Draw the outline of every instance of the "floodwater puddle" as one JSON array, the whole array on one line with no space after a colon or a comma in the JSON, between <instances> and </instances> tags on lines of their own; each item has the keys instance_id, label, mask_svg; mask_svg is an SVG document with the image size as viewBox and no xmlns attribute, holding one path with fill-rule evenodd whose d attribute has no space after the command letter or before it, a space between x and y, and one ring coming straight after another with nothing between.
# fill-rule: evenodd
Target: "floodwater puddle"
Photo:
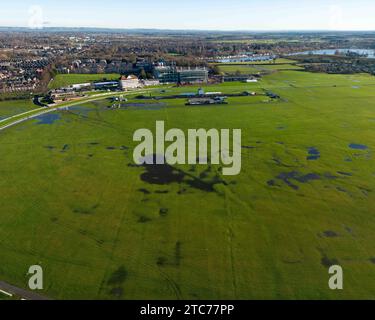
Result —
<instances>
[{"instance_id":1,"label":"floodwater puddle","mask_svg":"<svg viewBox=\"0 0 375 320\"><path fill-rule=\"evenodd\" d=\"M197 177L189 173L165 163L163 164L155 164L162 161L156 161L163 159L165 160L164 156L155 154L145 158L152 157L154 164L149 164L146 163L142 165L136 167L143 167L145 170L145 172L141 173L140 178L143 181L150 184L159 185L168 185L174 183L180 184L184 184L194 189L197 189L202 191L211 192L215 192L215 185L222 184L226 185L226 182L221 179L217 174L212 174L210 167L199 176L201 177Z\"/></svg>"},{"instance_id":2,"label":"floodwater puddle","mask_svg":"<svg viewBox=\"0 0 375 320\"><path fill-rule=\"evenodd\" d=\"M349 145L350 148L356 150L365 150L369 149L368 146L360 144L353 143Z\"/></svg>"},{"instance_id":3,"label":"floodwater puddle","mask_svg":"<svg viewBox=\"0 0 375 320\"><path fill-rule=\"evenodd\" d=\"M58 113L48 113L40 115L34 118L39 121L36 124L38 125L49 125L53 124L57 121L61 119L61 115Z\"/></svg>"},{"instance_id":4,"label":"floodwater puddle","mask_svg":"<svg viewBox=\"0 0 375 320\"><path fill-rule=\"evenodd\" d=\"M90 112L96 111L96 109L90 107L84 106L71 106L73 107L69 107L69 111L70 111L78 115L87 117Z\"/></svg>"},{"instance_id":5,"label":"floodwater puddle","mask_svg":"<svg viewBox=\"0 0 375 320\"><path fill-rule=\"evenodd\" d=\"M121 104L120 108L123 109L142 110L159 110L166 107L166 104L164 103L124 103L126 104Z\"/></svg>"},{"instance_id":6,"label":"floodwater puddle","mask_svg":"<svg viewBox=\"0 0 375 320\"><path fill-rule=\"evenodd\" d=\"M333 175L329 173L326 173L322 175L315 173L302 174L302 173L296 171L293 171L289 172L283 172L279 174L276 178L267 182L268 186L279 186L277 183L278 180L283 182L288 186L295 190L299 190L299 185L298 187L297 183L308 183L312 181L314 181L326 179L332 180L333 179L337 179L338 177Z\"/></svg>"},{"instance_id":7,"label":"floodwater puddle","mask_svg":"<svg viewBox=\"0 0 375 320\"><path fill-rule=\"evenodd\" d=\"M307 183L311 181L318 180L322 178L320 175L314 173L304 174L294 171L290 172L285 172L280 174L276 177L277 179L282 181L290 187L298 191L299 188L300 187L291 181L295 181L301 183Z\"/></svg>"},{"instance_id":8,"label":"floodwater puddle","mask_svg":"<svg viewBox=\"0 0 375 320\"><path fill-rule=\"evenodd\" d=\"M317 148L313 147L309 147L311 148L308 148L308 153L307 160L318 160L320 157L320 152Z\"/></svg>"}]
</instances>

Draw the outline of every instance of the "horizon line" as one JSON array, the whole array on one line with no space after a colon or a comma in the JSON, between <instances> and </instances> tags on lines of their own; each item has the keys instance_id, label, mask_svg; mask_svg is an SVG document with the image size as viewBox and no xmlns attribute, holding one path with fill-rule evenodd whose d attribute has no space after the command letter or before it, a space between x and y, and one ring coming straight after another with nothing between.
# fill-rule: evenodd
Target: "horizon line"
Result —
<instances>
[{"instance_id":1,"label":"horizon line","mask_svg":"<svg viewBox=\"0 0 375 320\"><path fill-rule=\"evenodd\" d=\"M32 32L40 32L44 30L53 29L89 29L102 30L125 31L163 31L196 32L209 32L213 33L228 32L238 33L243 32L249 33L284 32L288 33L293 32L323 32L327 33L331 32L335 33L350 32L375 32L375 29L360 29L362 30L348 29L343 30L335 29L272 29L224 29L220 30L210 29L198 29L192 28L188 29L170 28L150 28L136 27L132 28L118 27L107 27L85 26L48 26L41 28L32 28L25 26L0 26L0 29L19 29L26 30Z\"/></svg>"}]
</instances>

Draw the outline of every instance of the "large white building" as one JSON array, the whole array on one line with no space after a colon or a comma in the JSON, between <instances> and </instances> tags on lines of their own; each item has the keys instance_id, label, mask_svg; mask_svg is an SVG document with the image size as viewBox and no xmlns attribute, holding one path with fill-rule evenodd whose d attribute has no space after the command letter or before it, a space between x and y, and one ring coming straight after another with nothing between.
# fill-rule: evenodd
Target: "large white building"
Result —
<instances>
[{"instance_id":1,"label":"large white building","mask_svg":"<svg viewBox=\"0 0 375 320\"><path fill-rule=\"evenodd\" d=\"M125 91L125 90L137 88L141 87L141 84L138 78L134 75L133 75L126 76L122 76L120 80L120 85L121 89Z\"/></svg>"}]
</instances>

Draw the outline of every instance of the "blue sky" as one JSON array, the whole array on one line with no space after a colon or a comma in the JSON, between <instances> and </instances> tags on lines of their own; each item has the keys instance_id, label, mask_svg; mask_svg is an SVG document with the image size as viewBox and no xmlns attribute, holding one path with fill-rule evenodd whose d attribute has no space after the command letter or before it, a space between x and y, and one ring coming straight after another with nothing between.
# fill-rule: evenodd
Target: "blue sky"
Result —
<instances>
[{"instance_id":1,"label":"blue sky","mask_svg":"<svg viewBox=\"0 0 375 320\"><path fill-rule=\"evenodd\" d=\"M95 27L128 28L192 29L219 30L375 30L375 0L225 0L99 0L66 0L62 1L40 0L14 0L12 1L2 1L0 9L0 26L28 26L36 22L40 25L58 27Z\"/></svg>"}]
</instances>

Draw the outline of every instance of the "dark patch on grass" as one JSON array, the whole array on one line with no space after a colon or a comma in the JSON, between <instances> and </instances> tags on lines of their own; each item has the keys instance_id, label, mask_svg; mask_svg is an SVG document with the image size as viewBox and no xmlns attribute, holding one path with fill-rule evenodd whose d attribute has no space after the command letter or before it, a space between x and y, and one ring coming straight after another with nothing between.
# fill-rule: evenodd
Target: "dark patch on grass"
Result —
<instances>
[{"instance_id":1,"label":"dark patch on grass","mask_svg":"<svg viewBox=\"0 0 375 320\"><path fill-rule=\"evenodd\" d=\"M95 211L99 206L99 204L97 204L89 208L74 208L73 211L75 213L77 213L85 215L90 215L95 213Z\"/></svg>"},{"instance_id":2,"label":"dark patch on grass","mask_svg":"<svg viewBox=\"0 0 375 320\"><path fill-rule=\"evenodd\" d=\"M199 177L200 179L204 179L208 177L208 173L209 172L205 171L201 173L200 173Z\"/></svg>"},{"instance_id":3,"label":"dark patch on grass","mask_svg":"<svg viewBox=\"0 0 375 320\"><path fill-rule=\"evenodd\" d=\"M104 240L100 239L98 240L96 240L97 244L101 246L104 244Z\"/></svg>"},{"instance_id":4,"label":"dark patch on grass","mask_svg":"<svg viewBox=\"0 0 375 320\"><path fill-rule=\"evenodd\" d=\"M330 173L325 173L324 176L326 179L333 180L338 179L338 177Z\"/></svg>"},{"instance_id":5,"label":"dark patch on grass","mask_svg":"<svg viewBox=\"0 0 375 320\"><path fill-rule=\"evenodd\" d=\"M353 229L347 226L345 226L345 229L348 233L353 234Z\"/></svg>"},{"instance_id":6,"label":"dark patch on grass","mask_svg":"<svg viewBox=\"0 0 375 320\"><path fill-rule=\"evenodd\" d=\"M194 173L195 173L197 169L196 166L195 167L194 165L190 167L189 172Z\"/></svg>"},{"instance_id":7,"label":"dark patch on grass","mask_svg":"<svg viewBox=\"0 0 375 320\"><path fill-rule=\"evenodd\" d=\"M144 193L142 194L148 195L152 193L148 190L143 188L139 189L138 190L138 191Z\"/></svg>"},{"instance_id":8,"label":"dark patch on grass","mask_svg":"<svg viewBox=\"0 0 375 320\"><path fill-rule=\"evenodd\" d=\"M324 231L323 233L323 237L324 236L328 238L334 238L339 236L336 232L328 230L329 231Z\"/></svg>"},{"instance_id":9,"label":"dark patch on grass","mask_svg":"<svg viewBox=\"0 0 375 320\"><path fill-rule=\"evenodd\" d=\"M350 176L348 177L352 176L352 174L347 172L338 171L337 173L344 176Z\"/></svg>"},{"instance_id":10,"label":"dark patch on grass","mask_svg":"<svg viewBox=\"0 0 375 320\"><path fill-rule=\"evenodd\" d=\"M174 259L171 261L169 261L166 257L162 256L157 258L156 264L160 267L170 266L175 267L179 267L181 263L182 257L182 252L181 254L182 247L182 243L179 241L178 240L175 244L174 251Z\"/></svg>"},{"instance_id":11,"label":"dark patch on grass","mask_svg":"<svg viewBox=\"0 0 375 320\"><path fill-rule=\"evenodd\" d=\"M323 254L321 261L321 263L324 267L329 268L334 265L338 265L339 263L339 261L337 259L333 258L328 258L327 255Z\"/></svg>"},{"instance_id":12,"label":"dark patch on grass","mask_svg":"<svg viewBox=\"0 0 375 320\"><path fill-rule=\"evenodd\" d=\"M83 229L79 229L78 231L80 234L85 236L86 234L87 236L87 231Z\"/></svg>"},{"instance_id":13,"label":"dark patch on grass","mask_svg":"<svg viewBox=\"0 0 375 320\"><path fill-rule=\"evenodd\" d=\"M176 193L179 195L181 195L187 193L187 189L186 188L182 188Z\"/></svg>"},{"instance_id":14,"label":"dark patch on grass","mask_svg":"<svg viewBox=\"0 0 375 320\"><path fill-rule=\"evenodd\" d=\"M124 293L124 289L121 287L116 287L112 288L109 292L110 295L117 298L121 298L122 297Z\"/></svg>"},{"instance_id":15,"label":"dark patch on grass","mask_svg":"<svg viewBox=\"0 0 375 320\"><path fill-rule=\"evenodd\" d=\"M70 148L68 144L65 144L62 149L61 152L67 152L65 151L69 150L69 148Z\"/></svg>"},{"instance_id":16,"label":"dark patch on grass","mask_svg":"<svg viewBox=\"0 0 375 320\"><path fill-rule=\"evenodd\" d=\"M161 267L165 266L169 263L168 262L167 258L163 257L159 257L157 260L156 264Z\"/></svg>"},{"instance_id":17,"label":"dark patch on grass","mask_svg":"<svg viewBox=\"0 0 375 320\"><path fill-rule=\"evenodd\" d=\"M336 187L336 189L340 192L347 193L347 190L341 187Z\"/></svg>"},{"instance_id":18,"label":"dark patch on grass","mask_svg":"<svg viewBox=\"0 0 375 320\"><path fill-rule=\"evenodd\" d=\"M143 216L143 215L139 217L138 222L139 223L147 223L151 221L152 221L152 219L146 216Z\"/></svg>"},{"instance_id":19,"label":"dark patch on grass","mask_svg":"<svg viewBox=\"0 0 375 320\"><path fill-rule=\"evenodd\" d=\"M369 259L371 263L375 264L375 257L373 258L371 258Z\"/></svg>"},{"instance_id":20,"label":"dark patch on grass","mask_svg":"<svg viewBox=\"0 0 375 320\"><path fill-rule=\"evenodd\" d=\"M370 192L371 194L372 190L367 188L362 187L358 187L358 188L362 193L363 195L368 196L369 194Z\"/></svg>"},{"instance_id":21,"label":"dark patch on grass","mask_svg":"<svg viewBox=\"0 0 375 320\"><path fill-rule=\"evenodd\" d=\"M281 166L287 168L294 168L297 166L288 165L284 164L279 158L275 157L274 156L272 160L279 166Z\"/></svg>"},{"instance_id":22,"label":"dark patch on grass","mask_svg":"<svg viewBox=\"0 0 375 320\"><path fill-rule=\"evenodd\" d=\"M121 150L129 150L129 147L125 146L121 146L120 149Z\"/></svg>"},{"instance_id":23,"label":"dark patch on grass","mask_svg":"<svg viewBox=\"0 0 375 320\"><path fill-rule=\"evenodd\" d=\"M164 217L168 215L169 209L165 208L161 208L159 211L160 216Z\"/></svg>"},{"instance_id":24,"label":"dark patch on grass","mask_svg":"<svg viewBox=\"0 0 375 320\"><path fill-rule=\"evenodd\" d=\"M167 190L156 190L155 193L158 194L167 194L170 192Z\"/></svg>"},{"instance_id":25,"label":"dark patch on grass","mask_svg":"<svg viewBox=\"0 0 375 320\"><path fill-rule=\"evenodd\" d=\"M146 172L141 174L141 180L148 183L153 184L163 185L173 183L181 183L185 176L181 171L175 169L171 166L167 164L159 164L161 165L153 164L144 164L145 169L146 167ZM154 156L155 161L157 156ZM153 162L156 163L156 161Z\"/></svg>"},{"instance_id":26,"label":"dark patch on grass","mask_svg":"<svg viewBox=\"0 0 375 320\"><path fill-rule=\"evenodd\" d=\"M269 180L267 183L267 185L272 187L277 186L276 181L274 180Z\"/></svg>"},{"instance_id":27,"label":"dark patch on grass","mask_svg":"<svg viewBox=\"0 0 375 320\"><path fill-rule=\"evenodd\" d=\"M106 147L107 150L116 150L116 147L108 146L110 147Z\"/></svg>"},{"instance_id":28,"label":"dark patch on grass","mask_svg":"<svg viewBox=\"0 0 375 320\"><path fill-rule=\"evenodd\" d=\"M250 146L242 146L242 149L255 149L258 147Z\"/></svg>"},{"instance_id":29,"label":"dark patch on grass","mask_svg":"<svg viewBox=\"0 0 375 320\"><path fill-rule=\"evenodd\" d=\"M88 145L95 146L100 144L97 142L91 142L87 144L90 144Z\"/></svg>"},{"instance_id":30,"label":"dark patch on grass","mask_svg":"<svg viewBox=\"0 0 375 320\"><path fill-rule=\"evenodd\" d=\"M209 167L200 178L198 178L190 174L179 169L173 167L167 164L144 164L143 166L146 170L146 172L142 173L140 177L142 181L152 184L163 185L174 183L182 184L183 183L188 185L193 188L208 192L215 192L214 186L218 184L222 184L226 185L226 182L221 179L217 174L214 176L207 179L211 170ZM156 163L157 156L153 154L154 163Z\"/></svg>"},{"instance_id":31,"label":"dark patch on grass","mask_svg":"<svg viewBox=\"0 0 375 320\"><path fill-rule=\"evenodd\" d=\"M215 185L222 184L227 185L220 177L216 175L212 179L208 181L204 181L200 179L193 177L192 178L187 180L186 182L189 186L202 191L210 192L214 192L215 190Z\"/></svg>"},{"instance_id":32,"label":"dark patch on grass","mask_svg":"<svg viewBox=\"0 0 375 320\"><path fill-rule=\"evenodd\" d=\"M43 147L49 150L53 150L57 147L51 146L45 146Z\"/></svg>"},{"instance_id":33,"label":"dark patch on grass","mask_svg":"<svg viewBox=\"0 0 375 320\"><path fill-rule=\"evenodd\" d=\"M126 280L128 276L128 273L125 267L124 266L120 266L117 270L112 273L107 282L108 285L113 286L117 286L123 284Z\"/></svg>"}]
</instances>

